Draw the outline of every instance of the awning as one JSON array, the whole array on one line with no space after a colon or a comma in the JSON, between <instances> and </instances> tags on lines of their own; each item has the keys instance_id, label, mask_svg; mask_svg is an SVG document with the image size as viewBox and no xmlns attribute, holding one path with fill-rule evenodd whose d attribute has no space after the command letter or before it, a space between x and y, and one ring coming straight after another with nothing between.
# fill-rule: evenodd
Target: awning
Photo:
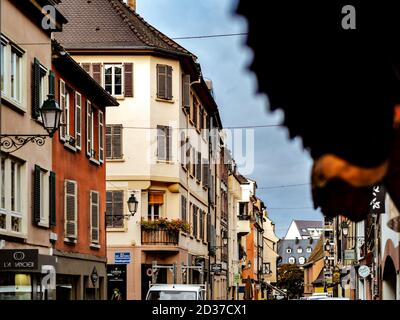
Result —
<instances>
[{"instance_id":1,"label":"awning","mask_svg":"<svg viewBox=\"0 0 400 320\"><path fill-rule=\"evenodd\" d=\"M369 206L373 199L372 187L383 183L398 208L400 207L400 130L396 129L400 122L400 115L395 126L395 106L400 104L400 57L399 42L395 40L400 32L398 13L392 2L382 1L380 14L376 15L376 4L363 1L352 5L356 19L356 29L345 29L342 22L351 18L348 7L354 1L275 1L253 2L241 0L237 12L247 18L249 29L247 44L255 51L251 68L257 76L259 91L268 95L271 110L281 109L285 116L283 125L287 127L291 138L301 137L305 148L309 151L314 161L312 173L312 186L314 205L326 215L331 217L341 214L355 221L364 220L370 211Z\"/></svg>"}]
</instances>

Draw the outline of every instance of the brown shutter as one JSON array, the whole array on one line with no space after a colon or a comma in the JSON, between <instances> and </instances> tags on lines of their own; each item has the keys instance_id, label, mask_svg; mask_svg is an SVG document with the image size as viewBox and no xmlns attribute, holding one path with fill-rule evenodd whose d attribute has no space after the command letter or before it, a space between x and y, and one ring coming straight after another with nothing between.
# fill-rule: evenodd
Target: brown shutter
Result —
<instances>
[{"instance_id":1,"label":"brown shutter","mask_svg":"<svg viewBox=\"0 0 400 320\"><path fill-rule=\"evenodd\" d=\"M112 158L115 159L120 159L123 157L122 152L122 126L112 126Z\"/></svg>"},{"instance_id":2,"label":"brown shutter","mask_svg":"<svg viewBox=\"0 0 400 320\"><path fill-rule=\"evenodd\" d=\"M123 216L124 212L123 210L124 206L123 195L124 195L123 191L113 191L113 226L116 227L123 227L123 220L124 222Z\"/></svg>"},{"instance_id":3,"label":"brown shutter","mask_svg":"<svg viewBox=\"0 0 400 320\"><path fill-rule=\"evenodd\" d=\"M65 183L65 234L67 238L76 238L77 234L76 235L77 225L77 190L75 181L70 181L66 180Z\"/></svg>"},{"instance_id":4,"label":"brown shutter","mask_svg":"<svg viewBox=\"0 0 400 320\"><path fill-rule=\"evenodd\" d=\"M34 59L32 70L32 118L37 119L39 118L40 114L40 93L41 71L39 59L35 58Z\"/></svg>"},{"instance_id":5,"label":"brown shutter","mask_svg":"<svg viewBox=\"0 0 400 320\"><path fill-rule=\"evenodd\" d=\"M170 100L171 99L173 98L172 91L172 68L171 66L167 66L167 82L166 80L167 93L166 98Z\"/></svg>"},{"instance_id":6,"label":"brown shutter","mask_svg":"<svg viewBox=\"0 0 400 320\"><path fill-rule=\"evenodd\" d=\"M101 76L102 78L101 68L101 64L99 63L93 63L92 66L92 73L93 71L92 77L101 85L102 85Z\"/></svg>"},{"instance_id":7,"label":"brown shutter","mask_svg":"<svg viewBox=\"0 0 400 320\"><path fill-rule=\"evenodd\" d=\"M91 240L94 244L99 242L99 193L95 191L91 191L90 194L90 203L91 209L90 207L91 219Z\"/></svg>"},{"instance_id":8,"label":"brown shutter","mask_svg":"<svg viewBox=\"0 0 400 320\"><path fill-rule=\"evenodd\" d=\"M125 91L124 96L127 97L133 97L133 63L125 63L124 66L124 77Z\"/></svg>"},{"instance_id":9,"label":"brown shutter","mask_svg":"<svg viewBox=\"0 0 400 320\"><path fill-rule=\"evenodd\" d=\"M112 159L112 126L108 126L110 125L106 126L106 158L108 159Z\"/></svg>"},{"instance_id":10,"label":"brown shutter","mask_svg":"<svg viewBox=\"0 0 400 320\"><path fill-rule=\"evenodd\" d=\"M182 106L185 107L190 107L190 75L183 75L182 86Z\"/></svg>"},{"instance_id":11,"label":"brown shutter","mask_svg":"<svg viewBox=\"0 0 400 320\"><path fill-rule=\"evenodd\" d=\"M172 160L172 129L171 127L167 127L165 128L166 132L166 139L167 155L167 159L168 161Z\"/></svg>"},{"instance_id":12,"label":"brown shutter","mask_svg":"<svg viewBox=\"0 0 400 320\"><path fill-rule=\"evenodd\" d=\"M163 205L164 201L164 194L161 192L149 192L148 197L148 204L151 205L157 204L159 205Z\"/></svg>"},{"instance_id":13,"label":"brown shutter","mask_svg":"<svg viewBox=\"0 0 400 320\"><path fill-rule=\"evenodd\" d=\"M167 66L165 65L157 65L157 97L162 99L166 99L167 87L166 89Z\"/></svg>"},{"instance_id":14,"label":"brown shutter","mask_svg":"<svg viewBox=\"0 0 400 320\"><path fill-rule=\"evenodd\" d=\"M164 126L157 126L157 156L159 160L167 160L167 140L166 127Z\"/></svg>"},{"instance_id":15,"label":"brown shutter","mask_svg":"<svg viewBox=\"0 0 400 320\"><path fill-rule=\"evenodd\" d=\"M112 227L113 225L113 192L111 191L106 191L106 227Z\"/></svg>"},{"instance_id":16,"label":"brown shutter","mask_svg":"<svg viewBox=\"0 0 400 320\"><path fill-rule=\"evenodd\" d=\"M197 160L196 158L197 163L196 166L197 164L196 173L196 179L199 181L201 181L202 175L201 176L202 169L202 165L201 160L202 162L201 153L199 152L197 152Z\"/></svg>"},{"instance_id":17,"label":"brown shutter","mask_svg":"<svg viewBox=\"0 0 400 320\"><path fill-rule=\"evenodd\" d=\"M92 76L91 63L82 63L81 65L84 70L90 75Z\"/></svg>"}]
</instances>

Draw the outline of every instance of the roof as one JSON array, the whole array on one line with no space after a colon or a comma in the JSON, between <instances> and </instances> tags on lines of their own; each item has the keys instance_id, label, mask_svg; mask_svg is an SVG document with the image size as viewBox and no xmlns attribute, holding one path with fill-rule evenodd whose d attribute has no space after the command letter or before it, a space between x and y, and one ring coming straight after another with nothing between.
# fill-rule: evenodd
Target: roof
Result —
<instances>
[{"instance_id":1,"label":"roof","mask_svg":"<svg viewBox=\"0 0 400 320\"><path fill-rule=\"evenodd\" d=\"M78 87L81 93L85 94L94 103L99 106L120 106L116 99L112 96L99 84L66 52L60 44L53 40L52 45L53 54L52 63L59 72L61 73L62 77Z\"/></svg>"},{"instance_id":2,"label":"roof","mask_svg":"<svg viewBox=\"0 0 400 320\"><path fill-rule=\"evenodd\" d=\"M247 178L240 174L237 174L236 176L237 178L241 185L242 184L250 184L250 183Z\"/></svg>"},{"instance_id":3,"label":"roof","mask_svg":"<svg viewBox=\"0 0 400 320\"><path fill-rule=\"evenodd\" d=\"M171 53L190 55L196 59L194 55L171 39L149 24L138 14L130 8L121 0L98 0L94 1L78 0L67 0L58 5L58 9L66 16L69 22L64 28L64 32L56 34L56 38L67 50L76 49L127 49L132 48L155 49Z\"/></svg>"},{"instance_id":4,"label":"roof","mask_svg":"<svg viewBox=\"0 0 400 320\"><path fill-rule=\"evenodd\" d=\"M306 229L310 228L314 229L315 228L321 228L323 227L323 223L322 221L306 220L294 220L295 223L302 237L303 236L308 236L309 234L308 230ZM302 231L305 230L307 231Z\"/></svg>"},{"instance_id":5,"label":"roof","mask_svg":"<svg viewBox=\"0 0 400 320\"><path fill-rule=\"evenodd\" d=\"M314 264L315 262L324 258L323 241L323 237L321 237L316 244L313 250L307 260L307 262L305 265L305 266Z\"/></svg>"}]
</instances>

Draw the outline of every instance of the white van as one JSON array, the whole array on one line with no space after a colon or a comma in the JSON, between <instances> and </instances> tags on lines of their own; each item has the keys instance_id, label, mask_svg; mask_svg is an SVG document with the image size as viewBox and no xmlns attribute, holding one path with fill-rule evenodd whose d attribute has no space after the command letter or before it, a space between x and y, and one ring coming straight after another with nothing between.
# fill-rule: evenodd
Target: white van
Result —
<instances>
[{"instance_id":1,"label":"white van","mask_svg":"<svg viewBox=\"0 0 400 320\"><path fill-rule=\"evenodd\" d=\"M150 287L145 300L205 300L205 285L187 284L155 284Z\"/></svg>"}]
</instances>

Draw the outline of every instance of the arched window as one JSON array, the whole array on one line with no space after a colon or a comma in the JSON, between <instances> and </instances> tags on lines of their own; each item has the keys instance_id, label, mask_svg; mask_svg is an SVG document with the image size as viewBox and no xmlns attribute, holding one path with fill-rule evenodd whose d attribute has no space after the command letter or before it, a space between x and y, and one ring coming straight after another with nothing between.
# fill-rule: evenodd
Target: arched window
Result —
<instances>
[{"instance_id":1,"label":"arched window","mask_svg":"<svg viewBox=\"0 0 400 320\"><path fill-rule=\"evenodd\" d=\"M304 250L300 247L297 248L297 253L302 253L303 251Z\"/></svg>"},{"instance_id":2,"label":"arched window","mask_svg":"<svg viewBox=\"0 0 400 320\"><path fill-rule=\"evenodd\" d=\"M286 251L286 253L291 253L292 251L292 249L291 248L287 248Z\"/></svg>"}]
</instances>

